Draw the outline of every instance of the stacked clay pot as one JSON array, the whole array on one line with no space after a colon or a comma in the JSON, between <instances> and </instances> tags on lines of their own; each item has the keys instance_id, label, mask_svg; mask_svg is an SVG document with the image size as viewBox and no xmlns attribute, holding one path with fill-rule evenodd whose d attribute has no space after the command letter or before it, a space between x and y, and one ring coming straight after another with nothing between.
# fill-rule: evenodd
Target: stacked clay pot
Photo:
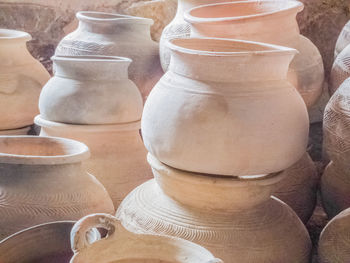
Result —
<instances>
[{"instance_id":1,"label":"stacked clay pot","mask_svg":"<svg viewBox=\"0 0 350 263\"><path fill-rule=\"evenodd\" d=\"M335 58L341 53L344 48L350 44L350 21L348 21L343 28L337 40L334 52L334 58Z\"/></svg>"},{"instance_id":2,"label":"stacked clay pot","mask_svg":"<svg viewBox=\"0 0 350 263\"><path fill-rule=\"evenodd\" d=\"M148 160L155 178L139 186L124 199L117 212L117 217L128 230L135 232L169 235L187 239L203 246L227 263L284 262L309 262L311 242L305 227L292 209L284 203L269 196L277 190L278 184L288 173L279 172L296 163L305 153L308 134L308 118L306 106L298 92L286 79L289 64L297 50L284 47L247 41L207 38L182 38L170 40L169 47L172 52L169 69L153 89L145 105L141 123L144 142L149 153Z\"/></svg>"},{"instance_id":3,"label":"stacked clay pot","mask_svg":"<svg viewBox=\"0 0 350 263\"><path fill-rule=\"evenodd\" d=\"M86 145L79 142L67 139L31 136L0 136L0 240L22 229L43 223L62 220L77 220L83 216L97 212L114 213L114 206L105 188L98 182L94 176L89 174L83 169L82 162L89 157L89 151Z\"/></svg>"},{"instance_id":4,"label":"stacked clay pot","mask_svg":"<svg viewBox=\"0 0 350 263\"><path fill-rule=\"evenodd\" d=\"M321 190L324 208L329 216L333 217L346 208L350 207L350 78L347 78L331 98L327 105L325 112L323 125L324 145L326 151L331 161L326 168L322 177Z\"/></svg>"},{"instance_id":5,"label":"stacked clay pot","mask_svg":"<svg viewBox=\"0 0 350 263\"><path fill-rule=\"evenodd\" d=\"M92 157L84 163L87 170L96 176L107 189L116 208L129 191L150 177L151 173L146 161L146 152L139 134L141 116L143 104L141 95L137 87L128 77L128 68L131 62L129 58L98 56L70 56L60 57L54 55L53 59L55 75L44 87L40 96L39 106L41 115L35 118L35 123L41 127L40 135L64 137L78 140L87 144L91 151Z\"/></svg>"},{"instance_id":6,"label":"stacked clay pot","mask_svg":"<svg viewBox=\"0 0 350 263\"><path fill-rule=\"evenodd\" d=\"M191 37L214 37L249 40L286 46L297 49L299 51L291 62L288 74L288 79L299 92L303 98L308 108L312 106L316 103L322 92L324 79L324 71L322 58L316 46L308 39L301 35L296 18L297 13L303 9L303 3L296 1L277 1L271 0L261 1L258 0L254 1L249 1L225 3L221 3L196 7L186 12L184 16L186 21L191 24Z\"/></svg>"},{"instance_id":7,"label":"stacked clay pot","mask_svg":"<svg viewBox=\"0 0 350 263\"><path fill-rule=\"evenodd\" d=\"M151 39L150 32L150 28L153 23L151 19L124 15L99 12L81 11L76 16L79 21L79 25L77 29L63 38L56 48L55 55L59 56L86 55L96 55L119 56L131 58L133 62L130 67L129 72L130 79L135 83L140 90L144 100L152 88L163 74L160 64L158 46L158 44Z\"/></svg>"},{"instance_id":8,"label":"stacked clay pot","mask_svg":"<svg viewBox=\"0 0 350 263\"><path fill-rule=\"evenodd\" d=\"M342 50L336 57L332 67L330 78L330 81L329 92L332 96L339 87L346 79L350 77L350 42L349 45Z\"/></svg>"},{"instance_id":9,"label":"stacked clay pot","mask_svg":"<svg viewBox=\"0 0 350 263\"><path fill-rule=\"evenodd\" d=\"M1 107L0 124L0 135L25 135L29 130L29 126L33 124L33 120L38 111L37 106L40 92L43 85L47 82L50 77L49 73L45 69L40 63L31 56L27 49L26 44L32 38L28 33L20 31L4 29L0 29L0 103Z\"/></svg>"}]
</instances>

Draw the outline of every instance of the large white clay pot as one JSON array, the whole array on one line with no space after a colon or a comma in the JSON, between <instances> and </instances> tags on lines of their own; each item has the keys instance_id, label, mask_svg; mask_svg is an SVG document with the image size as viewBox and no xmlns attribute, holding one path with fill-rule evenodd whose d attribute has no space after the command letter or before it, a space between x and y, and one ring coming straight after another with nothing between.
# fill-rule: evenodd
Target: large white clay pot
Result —
<instances>
[{"instance_id":1,"label":"large white clay pot","mask_svg":"<svg viewBox=\"0 0 350 263\"><path fill-rule=\"evenodd\" d=\"M106 125L72 125L44 120L40 115L35 118L35 123L41 127L40 136L55 136L74 139L84 142L89 148L91 152L91 157L84 162L84 167L95 176L106 188L116 208L126 195L134 188L152 177L151 169L147 163L146 158L147 152L142 142L139 132L140 122L136 122L124 124Z\"/></svg>"},{"instance_id":2,"label":"large white clay pot","mask_svg":"<svg viewBox=\"0 0 350 263\"><path fill-rule=\"evenodd\" d=\"M128 68L131 62L129 58L98 56L81 56L59 57L55 56L52 58L54 71L54 75L43 88L40 95L39 104L40 114L45 119L57 122L77 124L106 124L125 123L139 121L142 115L143 103L141 95L137 87L132 81L128 79Z\"/></svg>"},{"instance_id":3,"label":"large white clay pot","mask_svg":"<svg viewBox=\"0 0 350 263\"><path fill-rule=\"evenodd\" d=\"M163 73L160 65L158 44L151 39L150 32L150 28L153 23L151 19L124 15L99 12L85 11L80 11L76 16L79 21L79 25L77 29L63 38L56 48L55 55L62 56L91 55L98 55L119 56L131 58L133 61L129 69L129 75L131 80L135 83L142 93L143 98L146 98L150 91L157 82Z\"/></svg>"},{"instance_id":4,"label":"large white clay pot","mask_svg":"<svg viewBox=\"0 0 350 263\"><path fill-rule=\"evenodd\" d=\"M277 199L269 197L275 189L276 184L285 175L281 173L252 177L234 177L212 176L187 172L175 169L163 164L153 156L149 155L149 162L153 170L155 180L151 180L138 187L124 199L117 212L117 217L128 230L133 232L174 236L186 239L203 246L227 263L259 263L263 262L308 263L310 258L311 243L306 229L298 217L289 206Z\"/></svg>"},{"instance_id":5,"label":"large white clay pot","mask_svg":"<svg viewBox=\"0 0 350 263\"><path fill-rule=\"evenodd\" d=\"M147 149L162 162L175 168L189 171L230 176L264 174L275 172L288 168L300 159L306 150L308 134L308 119L307 110L301 97L296 90L286 79L289 64L296 51L289 48L253 42L235 40L186 38L171 40L172 57L169 69L152 91L145 105L141 123L144 142Z\"/></svg>"},{"instance_id":6,"label":"large white clay pot","mask_svg":"<svg viewBox=\"0 0 350 263\"><path fill-rule=\"evenodd\" d=\"M299 92L303 98L308 108L315 104L322 92L324 77L324 71L322 58L316 46L308 39L301 35L296 18L297 13L303 9L303 4L298 1L293 1L257 0L255 1L249 1L225 3L221 3L196 7L184 13L185 20L191 24L191 37L214 37L236 39L242 39L280 45L297 49L299 53L295 55L288 72L288 79Z\"/></svg>"},{"instance_id":7,"label":"large white clay pot","mask_svg":"<svg viewBox=\"0 0 350 263\"><path fill-rule=\"evenodd\" d=\"M38 113L38 101L40 92L42 87L51 77L41 63L33 58L27 49L26 44L32 38L28 33L20 31L4 29L0 29L0 108L0 130L9 130L2 132L8 135L14 135L17 133L10 130L14 129L18 129L33 124L33 119Z\"/></svg>"},{"instance_id":8,"label":"large white clay pot","mask_svg":"<svg viewBox=\"0 0 350 263\"><path fill-rule=\"evenodd\" d=\"M178 238L155 235L149 235L132 233L125 229L115 217L105 214L93 214L83 218L74 225L71 234L71 241L72 249L75 253L70 263L107 263L111 262L120 263L153 263L157 262L162 263L224 263L220 260L215 258L209 251L202 247L191 242ZM92 244L87 240L86 235L90 230L96 227L105 228L107 231L107 237Z\"/></svg>"},{"instance_id":9,"label":"large white clay pot","mask_svg":"<svg viewBox=\"0 0 350 263\"><path fill-rule=\"evenodd\" d=\"M105 189L97 179L85 171L82 166L82 161L89 157L89 151L86 145L79 142L67 139L31 136L0 136L0 239L31 226L52 221L67 220L77 220L85 215L96 212L113 213L114 209L113 204Z\"/></svg>"},{"instance_id":10,"label":"large white clay pot","mask_svg":"<svg viewBox=\"0 0 350 263\"><path fill-rule=\"evenodd\" d=\"M349 45L342 50L336 58L333 64L330 76L329 94L332 96L335 92L340 86L347 78L350 78L350 42Z\"/></svg>"},{"instance_id":11,"label":"large white clay pot","mask_svg":"<svg viewBox=\"0 0 350 263\"><path fill-rule=\"evenodd\" d=\"M337 40L334 52L334 56L335 58L341 53L344 48L350 44L350 21L348 21L343 28Z\"/></svg>"}]
</instances>

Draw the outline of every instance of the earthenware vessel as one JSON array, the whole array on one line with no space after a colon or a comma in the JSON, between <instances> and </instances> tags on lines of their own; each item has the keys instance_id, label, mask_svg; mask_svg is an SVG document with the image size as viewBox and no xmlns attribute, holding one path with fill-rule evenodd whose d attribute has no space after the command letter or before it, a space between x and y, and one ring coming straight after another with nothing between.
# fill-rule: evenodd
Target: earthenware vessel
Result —
<instances>
[{"instance_id":1,"label":"earthenware vessel","mask_svg":"<svg viewBox=\"0 0 350 263\"><path fill-rule=\"evenodd\" d=\"M159 44L160 59L162 68L166 72L170 63L170 55L171 51L167 46L166 42L172 39L177 38L184 38L190 36L190 28L189 24L185 21L183 16L185 11L190 9L196 6L214 3L225 2L225 0L178 0L177 9L176 15L172 21L163 29Z\"/></svg>"},{"instance_id":2,"label":"earthenware vessel","mask_svg":"<svg viewBox=\"0 0 350 263\"><path fill-rule=\"evenodd\" d=\"M221 3L196 7L185 12L184 19L191 24L191 37L214 37L236 39L242 39L286 46L297 49L299 52L294 58L290 65L288 75L288 79L299 92L302 96L308 108L315 104L322 92L324 77L324 71L322 58L316 46L308 39L301 35L296 18L297 13L303 9L303 4L298 1L292 1L257 0L253 1L249 1L225 3Z\"/></svg>"},{"instance_id":3,"label":"earthenware vessel","mask_svg":"<svg viewBox=\"0 0 350 263\"><path fill-rule=\"evenodd\" d=\"M348 21L343 28L337 40L334 53L334 57L336 58L341 51L342 53L342 51L346 46L350 44L350 21Z\"/></svg>"},{"instance_id":4,"label":"earthenware vessel","mask_svg":"<svg viewBox=\"0 0 350 263\"><path fill-rule=\"evenodd\" d=\"M329 91L330 95L333 95L334 93L346 79L350 77L350 44L342 50L336 58L333 64L330 76L330 80Z\"/></svg>"},{"instance_id":5,"label":"earthenware vessel","mask_svg":"<svg viewBox=\"0 0 350 263\"><path fill-rule=\"evenodd\" d=\"M113 204L104 187L97 181L95 177L85 172L81 162L89 157L89 151L86 145L79 142L67 139L31 136L0 136L0 240L18 231L31 226L52 221L67 220L76 220L85 215L95 212L114 213Z\"/></svg>"},{"instance_id":6,"label":"earthenware vessel","mask_svg":"<svg viewBox=\"0 0 350 263\"><path fill-rule=\"evenodd\" d=\"M54 71L54 75L43 88L39 100L39 107L41 116L45 119L57 122L77 124L106 124L125 123L137 121L141 119L143 104L141 95L137 87L132 81L128 79L128 68L131 62L129 58L100 56L75 56L59 57L52 57Z\"/></svg>"},{"instance_id":7,"label":"earthenware vessel","mask_svg":"<svg viewBox=\"0 0 350 263\"><path fill-rule=\"evenodd\" d=\"M235 177L212 176L188 172L172 168L162 163L153 156L149 155L149 162L153 170L155 178L139 186L125 198L117 211L117 217L126 229L137 233L160 234L183 238L203 246L227 263L245 263L270 262L303 263L309 262L311 244L307 231L298 217L289 206L270 195L275 190L276 184L283 177L282 173L268 175Z\"/></svg>"},{"instance_id":8,"label":"earthenware vessel","mask_svg":"<svg viewBox=\"0 0 350 263\"><path fill-rule=\"evenodd\" d=\"M29 126L25 127L16 129L4 130L0 130L0 135L27 135L31 128L32 127Z\"/></svg>"},{"instance_id":9,"label":"earthenware vessel","mask_svg":"<svg viewBox=\"0 0 350 263\"><path fill-rule=\"evenodd\" d=\"M303 157L296 163L289 168L283 171L286 175L281 181L279 181L276 187L277 190L273 193L273 195L287 204L293 209L302 221L306 224L312 215L316 205L317 195L317 191L319 179L317 169L314 163L308 153L305 153Z\"/></svg>"},{"instance_id":10,"label":"earthenware vessel","mask_svg":"<svg viewBox=\"0 0 350 263\"><path fill-rule=\"evenodd\" d=\"M74 225L71 234L71 240L72 250L76 253L70 263L80 263L98 262L102 263L117 262L153 262L176 263L223 263L221 260L217 259L207 250L200 246L188 241L178 238L155 235L149 235L133 233L126 230L116 218L110 215L104 214L93 214L83 218ZM95 242L91 244L86 238L86 233L97 227L105 228L107 231L107 237Z\"/></svg>"},{"instance_id":11,"label":"earthenware vessel","mask_svg":"<svg viewBox=\"0 0 350 263\"><path fill-rule=\"evenodd\" d=\"M134 188L152 177L151 169L147 163L146 158L147 152L143 144L139 133L140 125L140 121L125 124L105 125L74 125L55 122L45 120L40 116L35 117L35 123L41 127L41 131L40 136L55 136L74 139L84 142L89 148L91 152L91 157L84 162L84 166L87 171L95 175L98 180L105 186L116 208L126 195Z\"/></svg>"},{"instance_id":12,"label":"earthenware vessel","mask_svg":"<svg viewBox=\"0 0 350 263\"><path fill-rule=\"evenodd\" d=\"M349 236L350 228L350 209L346 209L340 213L329 222L323 230L321 234L318 246L318 259L320 263L341 263L350 262L350 234Z\"/></svg>"},{"instance_id":13,"label":"earthenware vessel","mask_svg":"<svg viewBox=\"0 0 350 263\"><path fill-rule=\"evenodd\" d=\"M63 56L82 55L98 55L119 56L131 58L133 61L129 69L129 77L141 91L143 98L146 98L151 89L157 82L163 73L160 65L159 56L158 44L151 39L150 32L150 28L153 23L152 19L116 14L87 11L80 11L76 16L79 21L79 25L77 29L63 38L56 49L55 55Z\"/></svg>"},{"instance_id":14,"label":"earthenware vessel","mask_svg":"<svg viewBox=\"0 0 350 263\"><path fill-rule=\"evenodd\" d=\"M175 168L189 171L230 176L235 175L250 175L276 172L288 168L300 159L305 152L308 134L308 117L305 105L301 97L295 89L286 79L289 64L296 51L293 49L266 44L236 40L185 38L171 40L168 45L172 51L172 57L169 69L154 88L145 104L141 124L144 143L148 151L164 163Z\"/></svg>"},{"instance_id":15,"label":"earthenware vessel","mask_svg":"<svg viewBox=\"0 0 350 263\"><path fill-rule=\"evenodd\" d=\"M33 119L38 112L37 106L40 92L43 85L49 80L50 76L44 67L38 61L33 58L27 49L26 44L32 38L28 33L20 31L4 29L0 29L0 103L1 107L0 124L0 130L9 130L23 128L33 124ZM13 134L13 132L9 131L5 134Z\"/></svg>"}]
</instances>

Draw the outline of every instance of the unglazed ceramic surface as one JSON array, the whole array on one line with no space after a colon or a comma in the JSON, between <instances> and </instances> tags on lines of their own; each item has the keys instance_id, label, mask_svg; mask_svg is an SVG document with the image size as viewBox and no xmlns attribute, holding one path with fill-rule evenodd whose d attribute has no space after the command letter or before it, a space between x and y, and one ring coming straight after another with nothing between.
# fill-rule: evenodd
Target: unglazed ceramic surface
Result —
<instances>
[{"instance_id":1,"label":"unglazed ceramic surface","mask_svg":"<svg viewBox=\"0 0 350 263\"><path fill-rule=\"evenodd\" d=\"M0 130L0 135L27 135L31 127L29 126L26 127L17 129L4 130Z\"/></svg>"},{"instance_id":2,"label":"unglazed ceramic surface","mask_svg":"<svg viewBox=\"0 0 350 263\"><path fill-rule=\"evenodd\" d=\"M258 0L254 1L248 1L228 3L221 3L196 7L184 13L185 20L191 24L191 37L213 37L250 40L286 46L297 49L299 52L294 58L290 65L288 75L288 79L299 92L302 96L308 108L315 104L322 92L324 77L324 71L322 58L317 48L311 41L300 34L296 16L303 8L303 3L296 1L283 1Z\"/></svg>"},{"instance_id":3,"label":"unglazed ceramic surface","mask_svg":"<svg viewBox=\"0 0 350 263\"><path fill-rule=\"evenodd\" d=\"M323 230L321 234L318 246L318 250L319 260L320 263L341 263L350 262L350 234L349 236L350 228L350 209L346 209L339 214L330 221Z\"/></svg>"},{"instance_id":4,"label":"unglazed ceramic surface","mask_svg":"<svg viewBox=\"0 0 350 263\"><path fill-rule=\"evenodd\" d=\"M332 96L334 93L346 79L350 77L350 43L347 47L342 50L336 58L332 67L330 78L329 92Z\"/></svg>"},{"instance_id":5,"label":"unglazed ceramic surface","mask_svg":"<svg viewBox=\"0 0 350 263\"><path fill-rule=\"evenodd\" d=\"M137 87L132 81L128 79L128 68L131 60L127 58L100 56L81 56L61 57L53 56L54 75L44 87L40 95L39 106L41 116L45 119L57 122L77 124L108 124L125 123L137 121L141 119L143 104L141 95Z\"/></svg>"},{"instance_id":6,"label":"unglazed ceramic surface","mask_svg":"<svg viewBox=\"0 0 350 263\"><path fill-rule=\"evenodd\" d=\"M79 27L73 32L64 37L57 47L55 54L60 56L85 55L100 55L119 56L131 58L133 61L129 69L129 77L135 83L142 93L143 98L146 98L150 91L157 82L163 73L160 64L159 57L158 44L151 39L150 34L150 27L153 23L152 19L115 14L85 11L76 13L79 21Z\"/></svg>"},{"instance_id":7,"label":"unglazed ceramic surface","mask_svg":"<svg viewBox=\"0 0 350 263\"><path fill-rule=\"evenodd\" d=\"M182 170L212 174L228 175L252 175L276 172L288 168L300 159L305 152L308 138L308 119L307 110L301 97L295 89L286 79L289 64L296 51L292 49L271 45L245 41L216 39L187 39L171 39L172 58L169 69L154 88L145 104L141 126L144 143L149 152L168 165Z\"/></svg>"},{"instance_id":8,"label":"unglazed ceramic surface","mask_svg":"<svg viewBox=\"0 0 350 263\"><path fill-rule=\"evenodd\" d=\"M350 44L350 21L348 21L345 25L338 37L334 52L334 57L336 58L340 52L342 52L343 49Z\"/></svg>"},{"instance_id":9,"label":"unglazed ceramic surface","mask_svg":"<svg viewBox=\"0 0 350 263\"><path fill-rule=\"evenodd\" d=\"M39 116L35 117L35 123L41 127L41 131L40 136L55 136L75 139L84 142L89 148L91 152L91 157L84 162L84 167L96 177L106 188L113 201L116 209L126 195L134 188L152 177L151 169L147 163L146 158L147 153L139 134L140 122L136 122L127 124L107 125L71 125L48 121Z\"/></svg>"},{"instance_id":10,"label":"unglazed ceramic surface","mask_svg":"<svg viewBox=\"0 0 350 263\"><path fill-rule=\"evenodd\" d=\"M95 177L85 172L81 162L89 157L89 152L87 146L76 141L60 138L56 138L29 136L0 136L0 240L20 230L34 225L53 221L66 220L76 220L85 215L95 212L113 213L114 209L113 204L104 187L97 181Z\"/></svg>"},{"instance_id":11,"label":"unglazed ceramic surface","mask_svg":"<svg viewBox=\"0 0 350 263\"><path fill-rule=\"evenodd\" d=\"M252 178L212 176L187 172L171 168L161 163L149 154L149 161L153 169L155 178L139 186L124 199L117 212L117 217L128 230L139 233L159 234L180 237L199 244L206 248L227 263L254 263L269 262L304 263L309 262L311 243L307 232L303 224L289 206L275 198L270 198L271 192L275 190L276 183L284 176L280 173Z\"/></svg>"},{"instance_id":12,"label":"unglazed ceramic surface","mask_svg":"<svg viewBox=\"0 0 350 263\"><path fill-rule=\"evenodd\" d=\"M84 217L76 223L71 232L71 240L72 250L76 253L70 263L93 263L97 262L101 263L120 262L128 263L135 262L144 263L148 262L157 263L223 263L221 260L217 259L207 250L200 246L185 240L177 238L154 235L137 234L127 231L115 217L105 214L95 214ZM107 237L92 244L86 240L86 232L95 227L99 227L107 229Z\"/></svg>"},{"instance_id":13,"label":"unglazed ceramic surface","mask_svg":"<svg viewBox=\"0 0 350 263\"><path fill-rule=\"evenodd\" d=\"M38 61L34 59L28 51L26 46L26 42L31 40L31 36L26 32L4 29L0 29L0 103L1 107L0 124L0 130L6 130L22 128L33 123L33 119L38 112L38 99L42 86L47 82L50 77L49 73L45 69Z\"/></svg>"}]
</instances>

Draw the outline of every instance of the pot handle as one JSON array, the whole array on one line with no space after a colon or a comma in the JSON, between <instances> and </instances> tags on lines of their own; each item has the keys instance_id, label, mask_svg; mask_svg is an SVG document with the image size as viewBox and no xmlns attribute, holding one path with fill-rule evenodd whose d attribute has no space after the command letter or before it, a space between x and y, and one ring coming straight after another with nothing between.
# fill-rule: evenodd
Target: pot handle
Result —
<instances>
[{"instance_id":1,"label":"pot handle","mask_svg":"<svg viewBox=\"0 0 350 263\"><path fill-rule=\"evenodd\" d=\"M91 234L89 239L89 233L95 228L99 227L107 230L107 234L105 238L107 238L114 233L119 222L115 217L109 214L101 213L95 213L97 214L92 214L84 217L77 222L76 222L71 231L70 237L71 241L71 247L74 253L76 253L90 246L93 242L99 240L95 237L92 241Z\"/></svg>"}]
</instances>

